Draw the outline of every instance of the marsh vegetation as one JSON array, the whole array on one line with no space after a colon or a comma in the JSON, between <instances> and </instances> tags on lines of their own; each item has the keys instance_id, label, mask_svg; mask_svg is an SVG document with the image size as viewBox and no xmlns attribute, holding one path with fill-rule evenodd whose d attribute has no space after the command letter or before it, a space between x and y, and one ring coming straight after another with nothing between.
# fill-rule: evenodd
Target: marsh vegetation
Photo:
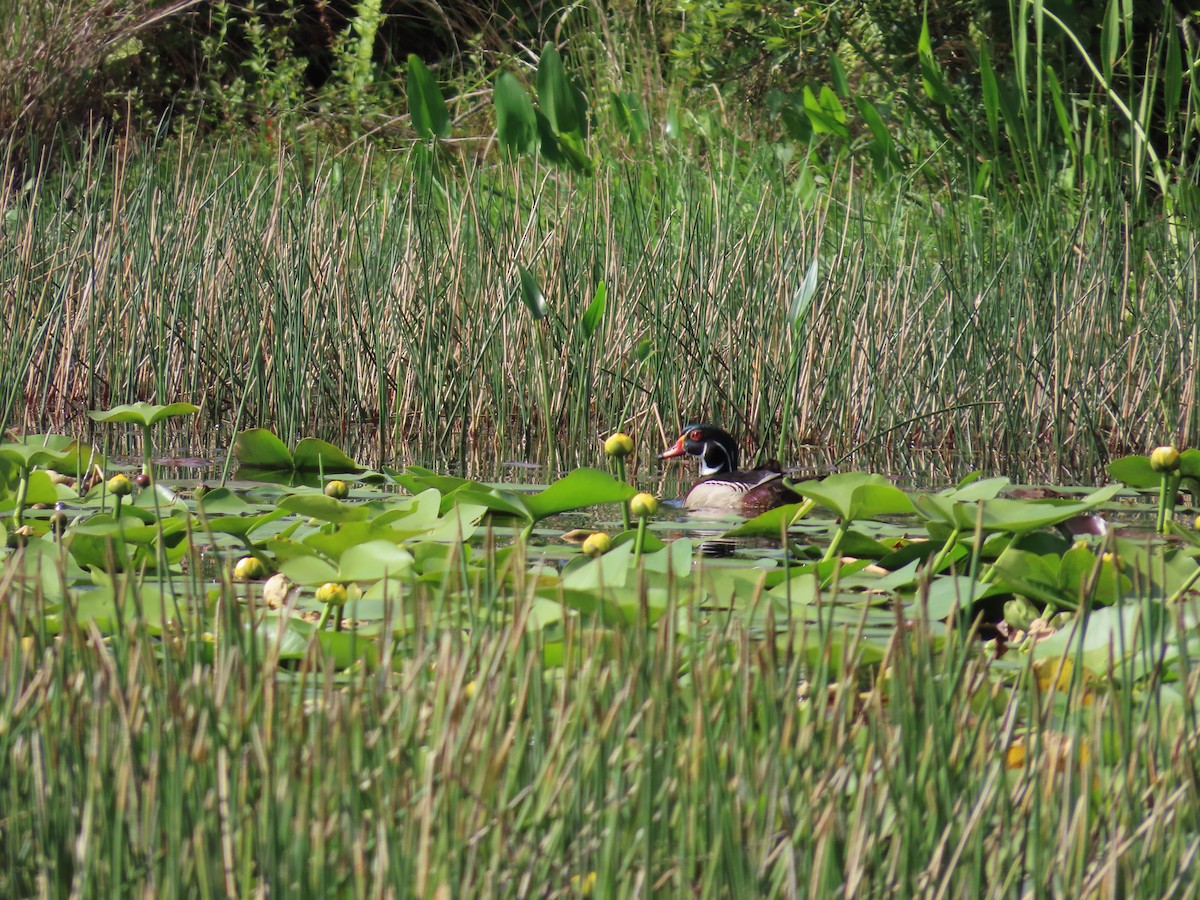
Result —
<instances>
[{"instance_id":1,"label":"marsh vegetation","mask_svg":"<svg viewBox=\"0 0 1200 900\"><path fill-rule=\"evenodd\" d=\"M312 895L1189 896L1197 892L1200 822L1196 496L1200 475L1198 440L1194 16L1181 4L1107 4L1097 13L1030 3L804 4L784 11L755 4L589 5L481 20L466 6L407 33L389 2L329 4L314 31L310 4L0 3L13 27L1 40L0 307L0 516L0 891L7 895L239 895L275 890ZM804 463L790 480L804 500L752 518L695 519L660 501L684 490L648 462L685 421L720 420L756 455Z\"/></svg>"}]
</instances>

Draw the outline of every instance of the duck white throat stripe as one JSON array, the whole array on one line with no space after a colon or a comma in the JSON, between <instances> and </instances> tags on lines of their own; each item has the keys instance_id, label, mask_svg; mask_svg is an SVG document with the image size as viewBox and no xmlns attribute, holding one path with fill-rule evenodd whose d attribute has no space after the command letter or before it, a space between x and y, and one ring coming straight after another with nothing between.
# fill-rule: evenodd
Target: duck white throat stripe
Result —
<instances>
[{"instance_id":1,"label":"duck white throat stripe","mask_svg":"<svg viewBox=\"0 0 1200 900\"><path fill-rule=\"evenodd\" d=\"M734 469L734 467L727 448L717 441L705 441L703 452L700 458L700 475L706 477ZM710 460L710 455L717 455L721 458L714 465Z\"/></svg>"}]
</instances>

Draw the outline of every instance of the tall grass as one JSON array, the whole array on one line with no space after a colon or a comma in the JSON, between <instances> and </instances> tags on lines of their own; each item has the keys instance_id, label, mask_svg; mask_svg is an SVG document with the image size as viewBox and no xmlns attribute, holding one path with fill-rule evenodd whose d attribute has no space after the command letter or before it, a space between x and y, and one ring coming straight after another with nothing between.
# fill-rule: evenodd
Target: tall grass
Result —
<instances>
[{"instance_id":1,"label":"tall grass","mask_svg":"<svg viewBox=\"0 0 1200 900\"><path fill-rule=\"evenodd\" d=\"M1020 204L982 198L952 184L930 199L839 173L817 188L770 152L714 142L703 158L681 145L603 166L595 178L574 180L524 164L481 165L465 153L453 162L403 150L356 160L281 148L270 163L238 149L200 150L182 142L173 157L99 146L60 176L2 198L5 343L0 371L0 421L13 428L86 432L85 410L137 399L189 399L204 406L200 429L217 442L249 424L274 427L288 440L311 433L368 446L372 456L469 459L519 455L571 463L597 454L594 437L617 427L633 428L652 444L686 419L712 418L763 443L817 444L837 456L862 444L961 450L990 466L1041 453L1081 473L1093 472L1113 453L1165 440L1196 442L1196 237L1165 219L1134 218L1112 198L1050 193ZM788 304L814 257L821 275L791 383ZM549 299L550 316L534 323L519 299L518 265L532 270ZM609 313L589 342L577 326L600 281L607 287Z\"/></svg>"},{"instance_id":2,"label":"tall grass","mask_svg":"<svg viewBox=\"0 0 1200 900\"><path fill-rule=\"evenodd\" d=\"M181 609L212 602L220 612L155 639L134 615L109 639L63 615L64 633L49 635L36 593L2 587L14 601L0 620L0 855L3 893L247 895L269 886L309 895L578 896L591 881L595 896L697 893L704 896L1122 895L1189 896L1197 889L1198 806L1194 671L1179 686L1180 707L1116 681L1042 688L1031 674L1010 665L1011 689L955 629L898 628L879 667L857 668L854 634L816 612L806 621L717 620L685 637L668 614L657 628L608 632L571 619L562 634L564 667L546 669L541 634L530 625L525 589L502 581L418 588L403 599L414 624L384 649L382 664L339 675L323 666L318 648L298 665L282 665L275 644L250 638L240 587L175 584ZM450 614L470 617L472 628L440 627Z\"/></svg>"}]
</instances>

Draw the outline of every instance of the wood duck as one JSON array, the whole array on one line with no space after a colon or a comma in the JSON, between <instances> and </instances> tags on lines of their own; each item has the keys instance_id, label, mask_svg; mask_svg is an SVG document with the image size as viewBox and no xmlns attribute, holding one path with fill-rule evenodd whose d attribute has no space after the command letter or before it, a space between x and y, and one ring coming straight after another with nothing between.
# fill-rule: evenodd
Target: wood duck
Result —
<instances>
[{"instance_id":1,"label":"wood duck","mask_svg":"<svg viewBox=\"0 0 1200 900\"><path fill-rule=\"evenodd\" d=\"M726 509L752 516L787 503L799 502L801 498L784 484L782 468L773 460L754 470L738 470L738 449L736 440L726 431L712 425L694 424L686 427L674 445L660 454L659 459L670 459L686 456L697 457L700 461L700 480L693 485L684 499L684 507L690 509Z\"/></svg>"}]
</instances>

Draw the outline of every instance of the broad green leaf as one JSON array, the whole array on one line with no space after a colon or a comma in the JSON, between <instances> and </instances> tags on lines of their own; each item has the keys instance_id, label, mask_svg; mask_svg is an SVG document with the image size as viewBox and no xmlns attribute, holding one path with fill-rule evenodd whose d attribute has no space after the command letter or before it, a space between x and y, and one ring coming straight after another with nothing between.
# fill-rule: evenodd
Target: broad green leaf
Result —
<instances>
[{"instance_id":1,"label":"broad green leaf","mask_svg":"<svg viewBox=\"0 0 1200 900\"><path fill-rule=\"evenodd\" d=\"M280 469L290 471L294 469L294 460L291 453L283 442L269 430L262 428L255 428L241 432L237 437L234 444L234 455L240 465L268 469Z\"/></svg>"},{"instance_id":2,"label":"broad green leaf","mask_svg":"<svg viewBox=\"0 0 1200 900\"><path fill-rule=\"evenodd\" d=\"M833 89L836 94L841 97L850 97L850 88L848 78L844 67L836 53L830 55L829 61L830 77Z\"/></svg>"},{"instance_id":3,"label":"broad green leaf","mask_svg":"<svg viewBox=\"0 0 1200 900\"><path fill-rule=\"evenodd\" d=\"M279 571L295 584L308 585L318 585L337 580L337 569L329 562L314 555L304 555L286 559L279 563Z\"/></svg>"},{"instance_id":4,"label":"broad green leaf","mask_svg":"<svg viewBox=\"0 0 1200 900\"><path fill-rule=\"evenodd\" d=\"M974 479L967 483L949 491L943 492L943 495L956 502L973 502L977 500L993 500L1011 483L1007 477L996 477L988 479Z\"/></svg>"},{"instance_id":5,"label":"broad green leaf","mask_svg":"<svg viewBox=\"0 0 1200 900\"><path fill-rule=\"evenodd\" d=\"M362 504L348 504L320 493L299 493L288 495L280 499L277 506L288 511L334 523L353 522L365 520L369 517L369 510Z\"/></svg>"},{"instance_id":6,"label":"broad green leaf","mask_svg":"<svg viewBox=\"0 0 1200 900\"><path fill-rule=\"evenodd\" d=\"M722 537L733 537L756 536L778 538L797 520L797 514L805 504L801 502L776 507L737 525L724 533Z\"/></svg>"},{"instance_id":7,"label":"broad green leaf","mask_svg":"<svg viewBox=\"0 0 1200 900\"><path fill-rule=\"evenodd\" d=\"M818 281L818 259L814 258L794 295L788 311L788 319L793 329L797 331L803 326L812 302L816 294Z\"/></svg>"},{"instance_id":8,"label":"broad green leaf","mask_svg":"<svg viewBox=\"0 0 1200 900\"><path fill-rule=\"evenodd\" d=\"M823 87L820 99L812 93L811 87L805 86L803 93L805 111L815 132L832 134L845 140L850 139L850 132L845 120L844 110L834 94L827 87Z\"/></svg>"},{"instance_id":9,"label":"broad green leaf","mask_svg":"<svg viewBox=\"0 0 1200 900\"><path fill-rule=\"evenodd\" d=\"M455 505L462 504L485 507L490 513L518 518L528 522L534 519L528 508L526 496L496 488L479 485L479 487L465 487L453 493L452 498Z\"/></svg>"},{"instance_id":10,"label":"broad green leaf","mask_svg":"<svg viewBox=\"0 0 1200 900\"><path fill-rule=\"evenodd\" d=\"M219 487L208 491L196 501L196 511L208 516L225 515L244 515L259 511L257 507L253 506L229 488Z\"/></svg>"},{"instance_id":11,"label":"broad green leaf","mask_svg":"<svg viewBox=\"0 0 1200 900\"><path fill-rule=\"evenodd\" d=\"M508 73L502 73L497 77L493 93L498 138L502 147L511 155L530 154L536 146L537 130L537 120L534 108L528 94L515 77Z\"/></svg>"},{"instance_id":12,"label":"broad green leaf","mask_svg":"<svg viewBox=\"0 0 1200 900\"><path fill-rule=\"evenodd\" d=\"M819 481L810 481L788 484L798 493L835 512L842 521L847 523L860 518L874 518L887 515L911 514L914 510L912 500L902 491L880 475L854 472L833 474Z\"/></svg>"},{"instance_id":13,"label":"broad green leaf","mask_svg":"<svg viewBox=\"0 0 1200 900\"><path fill-rule=\"evenodd\" d=\"M1004 584L977 582L964 575L943 574L929 581L928 589L924 597L919 595L911 601L913 606L920 606L923 602L928 605L925 607L929 620L943 620L956 609L970 616L972 604L988 597L1009 593L1011 589Z\"/></svg>"},{"instance_id":14,"label":"broad green leaf","mask_svg":"<svg viewBox=\"0 0 1200 900\"><path fill-rule=\"evenodd\" d=\"M637 143L649 131L649 122L640 98L634 92L624 92L610 94L612 110L619 128L623 131L631 143Z\"/></svg>"},{"instance_id":15,"label":"broad green leaf","mask_svg":"<svg viewBox=\"0 0 1200 900\"><path fill-rule=\"evenodd\" d=\"M346 550L341 556L339 563L339 581L375 581L385 578L396 578L409 571L413 566L414 558L407 550L387 541L375 540L359 544Z\"/></svg>"},{"instance_id":16,"label":"broad green leaf","mask_svg":"<svg viewBox=\"0 0 1200 900\"><path fill-rule=\"evenodd\" d=\"M920 494L915 501L916 511L926 519L963 532L973 532L979 523L984 532L1006 532L1021 534L1057 525L1085 512L1090 511L1111 500L1123 487L1119 484L1112 484L1092 492L1078 501L1047 500L1043 501L1025 501L1003 498L988 501L956 502L946 495ZM979 515L978 503L982 503L982 516Z\"/></svg>"},{"instance_id":17,"label":"broad green leaf","mask_svg":"<svg viewBox=\"0 0 1200 900\"><path fill-rule=\"evenodd\" d=\"M431 73L420 58L413 54L409 54L407 62L408 79L407 86L407 96L410 115L414 129L422 140L429 141L435 137L448 138L451 132L451 124L445 101Z\"/></svg>"},{"instance_id":18,"label":"broad green leaf","mask_svg":"<svg viewBox=\"0 0 1200 900\"><path fill-rule=\"evenodd\" d=\"M14 441L7 441L0 444L0 459L4 459L20 469L30 469L37 466L53 466L66 458L65 453L49 449L43 446Z\"/></svg>"},{"instance_id":19,"label":"broad green leaf","mask_svg":"<svg viewBox=\"0 0 1200 900\"><path fill-rule=\"evenodd\" d=\"M144 402L121 405L103 411L89 411L88 415L95 421L107 423L134 423L148 428L168 418L195 414L199 412L199 407L191 403L179 402L166 405L157 405Z\"/></svg>"},{"instance_id":20,"label":"broad green leaf","mask_svg":"<svg viewBox=\"0 0 1200 900\"><path fill-rule=\"evenodd\" d=\"M954 102L954 97L944 79L940 67L933 54L928 19L924 18L918 44L918 58L924 90L929 98L938 105L949 106Z\"/></svg>"},{"instance_id":21,"label":"broad green leaf","mask_svg":"<svg viewBox=\"0 0 1200 900\"><path fill-rule=\"evenodd\" d=\"M584 340L589 339L595 332L603 320L607 305L605 284L601 281L597 286L593 299L583 314L581 321L581 330Z\"/></svg>"},{"instance_id":22,"label":"broad green leaf","mask_svg":"<svg viewBox=\"0 0 1200 900\"><path fill-rule=\"evenodd\" d=\"M586 103L581 92L573 85L566 75L559 53L552 43L547 42L543 48L537 71L538 95L539 106L556 134L583 136L586 128Z\"/></svg>"},{"instance_id":23,"label":"broad green leaf","mask_svg":"<svg viewBox=\"0 0 1200 900\"><path fill-rule=\"evenodd\" d=\"M264 525L288 516L288 510L277 509L258 515L225 514L204 518L201 526L197 526L197 530L211 532L215 534L224 534L241 539L248 538L251 533Z\"/></svg>"},{"instance_id":24,"label":"broad green leaf","mask_svg":"<svg viewBox=\"0 0 1200 900\"><path fill-rule=\"evenodd\" d=\"M874 104L864 98L856 97L855 102L874 139L869 148L873 161L879 175L901 168L901 161L893 139L886 125Z\"/></svg>"},{"instance_id":25,"label":"broad green leaf","mask_svg":"<svg viewBox=\"0 0 1200 900\"><path fill-rule=\"evenodd\" d=\"M362 471L362 467L338 447L325 441L314 438L304 438L298 443L294 455L294 464L297 471L322 471L326 473L335 472L341 473Z\"/></svg>"},{"instance_id":26,"label":"broad green leaf","mask_svg":"<svg viewBox=\"0 0 1200 900\"><path fill-rule=\"evenodd\" d=\"M620 503L633 497L637 492L632 485L618 480L609 473L589 467L583 467L574 470L539 493L525 499L525 505L536 520L571 510L604 504Z\"/></svg>"}]
</instances>

